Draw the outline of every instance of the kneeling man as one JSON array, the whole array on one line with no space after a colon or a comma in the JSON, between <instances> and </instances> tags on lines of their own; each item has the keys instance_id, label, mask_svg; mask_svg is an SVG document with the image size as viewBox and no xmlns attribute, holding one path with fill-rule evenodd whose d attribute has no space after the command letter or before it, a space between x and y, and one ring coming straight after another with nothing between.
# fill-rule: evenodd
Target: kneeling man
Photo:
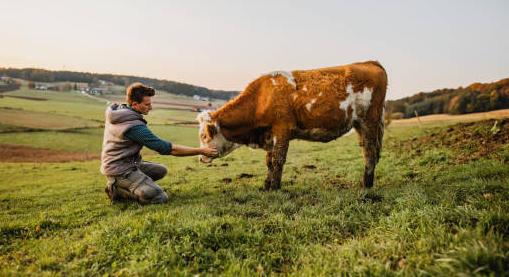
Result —
<instances>
[{"instance_id":1,"label":"kneeling man","mask_svg":"<svg viewBox=\"0 0 509 277\"><path fill-rule=\"evenodd\" d=\"M101 158L101 173L106 176L107 180L106 192L112 203L130 200L135 200L143 204L151 204L164 203L168 201L168 195L154 182L167 175L167 168L160 164L143 161L140 152L144 145L162 155L184 156L201 155L212 157L217 156L218 152L215 148L197 148L175 145L168 141L161 140L148 129L143 115L147 115L152 109L152 98L155 94L155 90L140 83L134 83L126 91L127 104L113 104L107 107Z\"/></svg>"}]
</instances>

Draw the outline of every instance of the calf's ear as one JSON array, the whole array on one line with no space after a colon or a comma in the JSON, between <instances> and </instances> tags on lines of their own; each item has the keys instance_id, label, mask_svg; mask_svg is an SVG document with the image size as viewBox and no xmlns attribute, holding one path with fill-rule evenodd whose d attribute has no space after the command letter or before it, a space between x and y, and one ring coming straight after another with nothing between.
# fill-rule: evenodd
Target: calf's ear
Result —
<instances>
[{"instance_id":1,"label":"calf's ear","mask_svg":"<svg viewBox=\"0 0 509 277\"><path fill-rule=\"evenodd\" d=\"M206 127L206 135L208 139L212 139L217 133L217 130L214 124L207 124Z\"/></svg>"}]
</instances>

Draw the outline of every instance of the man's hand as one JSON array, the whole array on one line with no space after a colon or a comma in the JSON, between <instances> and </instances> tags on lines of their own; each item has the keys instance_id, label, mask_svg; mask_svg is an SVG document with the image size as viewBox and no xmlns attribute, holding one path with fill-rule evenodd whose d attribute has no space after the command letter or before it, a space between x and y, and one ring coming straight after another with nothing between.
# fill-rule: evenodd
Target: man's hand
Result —
<instances>
[{"instance_id":1,"label":"man's hand","mask_svg":"<svg viewBox=\"0 0 509 277\"><path fill-rule=\"evenodd\" d=\"M207 157L211 157L213 158L218 156L219 155L219 151L214 147L209 148L207 147L203 147L199 149L203 152L200 154L207 156Z\"/></svg>"}]
</instances>

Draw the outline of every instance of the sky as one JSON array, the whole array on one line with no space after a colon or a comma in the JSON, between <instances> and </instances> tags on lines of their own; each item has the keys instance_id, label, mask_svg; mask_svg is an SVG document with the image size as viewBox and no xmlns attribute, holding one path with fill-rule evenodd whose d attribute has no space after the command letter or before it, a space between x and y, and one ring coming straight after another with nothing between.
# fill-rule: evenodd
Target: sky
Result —
<instances>
[{"instance_id":1,"label":"sky","mask_svg":"<svg viewBox=\"0 0 509 277\"><path fill-rule=\"evenodd\" d=\"M47 69L134 75L183 82L213 89L234 90L242 91L250 82L265 73L277 70L309 69L341 65L368 60L378 60L386 69L389 79L387 99L396 99L423 91L466 86L474 82L492 82L509 76L509 0L447 1L276 1L211 0L205 1L155 1L94 1L47 1L0 0L0 67L34 67Z\"/></svg>"}]
</instances>

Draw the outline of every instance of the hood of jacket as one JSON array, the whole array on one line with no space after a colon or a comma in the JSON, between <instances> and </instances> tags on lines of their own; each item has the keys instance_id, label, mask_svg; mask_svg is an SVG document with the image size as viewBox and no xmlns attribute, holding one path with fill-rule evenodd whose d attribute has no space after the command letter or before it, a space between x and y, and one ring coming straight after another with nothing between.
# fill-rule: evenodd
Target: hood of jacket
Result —
<instances>
[{"instance_id":1,"label":"hood of jacket","mask_svg":"<svg viewBox=\"0 0 509 277\"><path fill-rule=\"evenodd\" d=\"M129 121L140 120L146 123L146 122L143 117L143 115L136 111L132 109L132 108L125 104L113 104L107 108L106 113L106 121L112 124L116 124L123 123Z\"/></svg>"}]
</instances>

